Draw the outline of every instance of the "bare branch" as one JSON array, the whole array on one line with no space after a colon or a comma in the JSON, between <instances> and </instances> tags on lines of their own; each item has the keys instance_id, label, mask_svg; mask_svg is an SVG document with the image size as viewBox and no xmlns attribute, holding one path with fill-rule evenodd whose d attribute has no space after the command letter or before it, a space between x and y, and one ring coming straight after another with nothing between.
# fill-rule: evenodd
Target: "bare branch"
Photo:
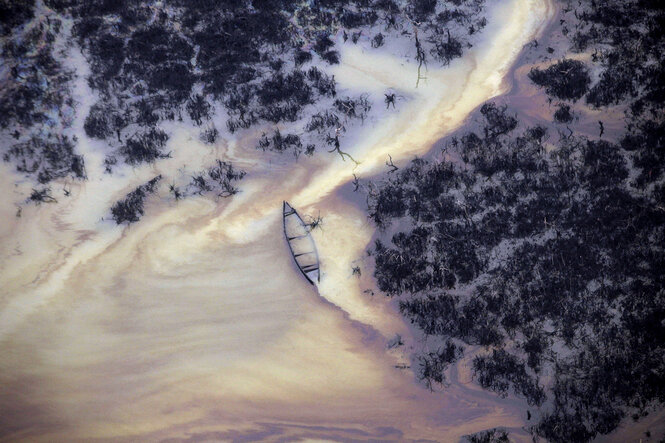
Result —
<instances>
[{"instance_id":1,"label":"bare branch","mask_svg":"<svg viewBox=\"0 0 665 443\"><path fill-rule=\"evenodd\" d=\"M388 154L389 156L389 161L386 161L386 165L392 169L388 172L394 172L398 170L399 169L395 164L394 166L393 160L390 154Z\"/></svg>"}]
</instances>

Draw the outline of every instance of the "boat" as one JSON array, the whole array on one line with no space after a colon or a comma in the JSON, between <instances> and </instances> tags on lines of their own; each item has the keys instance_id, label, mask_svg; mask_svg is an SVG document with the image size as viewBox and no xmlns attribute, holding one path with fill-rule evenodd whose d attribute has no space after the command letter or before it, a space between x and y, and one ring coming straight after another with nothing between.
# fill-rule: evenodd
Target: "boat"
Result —
<instances>
[{"instance_id":1,"label":"boat","mask_svg":"<svg viewBox=\"0 0 665 443\"><path fill-rule=\"evenodd\" d=\"M283 201L283 218L284 234L295 262L301 272L312 286L321 281L320 280L319 260L317 250L309 229L297 212L288 202Z\"/></svg>"}]
</instances>

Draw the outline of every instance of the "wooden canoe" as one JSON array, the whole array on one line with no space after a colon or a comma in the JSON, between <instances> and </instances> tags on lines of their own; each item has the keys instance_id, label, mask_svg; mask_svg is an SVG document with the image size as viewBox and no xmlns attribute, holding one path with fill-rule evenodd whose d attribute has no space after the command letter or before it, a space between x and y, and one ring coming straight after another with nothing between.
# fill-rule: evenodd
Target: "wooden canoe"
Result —
<instances>
[{"instance_id":1,"label":"wooden canoe","mask_svg":"<svg viewBox=\"0 0 665 443\"><path fill-rule=\"evenodd\" d=\"M283 218L284 234L295 262L299 269L308 281L314 285L320 281L319 258L314 241L307 226L297 212L288 202L283 201Z\"/></svg>"}]
</instances>

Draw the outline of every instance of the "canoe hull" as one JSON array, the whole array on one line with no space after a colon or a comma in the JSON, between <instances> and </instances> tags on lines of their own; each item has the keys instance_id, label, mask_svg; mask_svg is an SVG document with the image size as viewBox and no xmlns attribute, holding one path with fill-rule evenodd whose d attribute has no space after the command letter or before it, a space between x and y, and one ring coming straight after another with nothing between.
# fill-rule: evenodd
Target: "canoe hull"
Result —
<instances>
[{"instance_id":1,"label":"canoe hull","mask_svg":"<svg viewBox=\"0 0 665 443\"><path fill-rule=\"evenodd\" d=\"M294 208L285 201L283 203L283 218L284 234L293 258L298 268L311 285L316 285L320 280L319 260L316 246L307 226Z\"/></svg>"}]
</instances>

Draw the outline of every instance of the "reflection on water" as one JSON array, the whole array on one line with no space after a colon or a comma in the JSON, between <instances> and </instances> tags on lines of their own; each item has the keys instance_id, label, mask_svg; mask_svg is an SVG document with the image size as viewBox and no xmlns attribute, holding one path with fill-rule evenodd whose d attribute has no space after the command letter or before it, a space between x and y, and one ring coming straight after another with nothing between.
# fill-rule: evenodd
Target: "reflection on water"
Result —
<instances>
[{"instance_id":1,"label":"reflection on water","mask_svg":"<svg viewBox=\"0 0 665 443\"><path fill-rule=\"evenodd\" d=\"M113 177L101 174L102 150L92 142L83 140L91 180L72 187L72 197L54 205L24 208L22 218L15 218L14 193L0 198L2 254L0 258L0 351L0 435L46 441L96 438L129 440L174 438L178 441L285 439L297 436L324 439L446 439L498 425L520 427L523 423L522 402L494 398L468 382L468 373L454 371L452 385L442 394L432 394L415 383L412 371L394 369L406 357L386 352L385 342L397 333L409 338L409 329L384 299L362 293L371 286L371 276L352 277L351 268L361 261L373 230L360 206L342 198L337 189L356 175L365 177L381 169L389 153L396 162L426 152L438 138L460 125L473 108L505 90L502 80L521 50L553 13L544 0L511 0L496 7L483 42L445 70L430 69L426 80L415 90L416 67L398 59L348 46L334 75L350 93L369 91L381 97L389 86L406 98L393 110L369 120L343 140L359 167L332 154L297 161L257 153L248 139L232 141L213 152L196 142L196 131L173 124L172 143L187 144L190 149L177 151L175 158ZM222 154L250 173L240 184L242 192L230 200L213 201L198 197L175 202L165 197L151 200L142 221L126 229L99 219L109 205L137 185L159 173L167 177L176 177L183 164L201 163ZM302 212L321 213L325 224L314 233L321 260L322 278L317 289L306 282L291 259L282 232L282 200L287 200ZM7 165L2 165L2 189L12 189L15 178Z\"/></svg>"}]
</instances>

